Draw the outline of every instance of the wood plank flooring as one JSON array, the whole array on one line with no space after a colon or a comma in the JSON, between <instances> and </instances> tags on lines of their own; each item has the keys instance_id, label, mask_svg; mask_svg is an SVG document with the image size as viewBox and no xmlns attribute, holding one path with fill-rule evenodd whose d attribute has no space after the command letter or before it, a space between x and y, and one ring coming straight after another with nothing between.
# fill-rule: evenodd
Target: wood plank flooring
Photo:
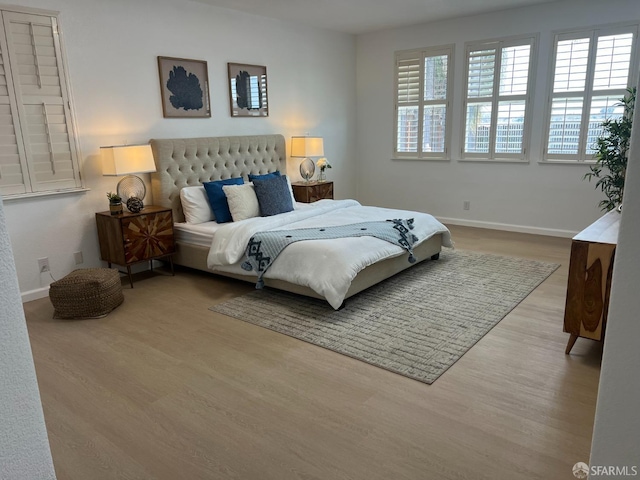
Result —
<instances>
[{"instance_id":1,"label":"wood plank flooring","mask_svg":"<svg viewBox=\"0 0 640 480\"><path fill-rule=\"evenodd\" d=\"M602 350L601 344L579 338L570 356L563 354L568 337L562 330L570 240L462 227L451 227L458 248L562 263L560 268L431 386L409 379L301 341L207 310L211 305L252 290L253 286L185 269L178 270L175 277L148 273L137 275L133 290L124 282L125 303L104 319L75 321L52 320L53 309L47 298L24 304L55 467L59 480L156 479L160 480L237 479L259 480L316 479L558 480L574 478L570 468L578 461L588 462Z\"/></svg>"}]
</instances>

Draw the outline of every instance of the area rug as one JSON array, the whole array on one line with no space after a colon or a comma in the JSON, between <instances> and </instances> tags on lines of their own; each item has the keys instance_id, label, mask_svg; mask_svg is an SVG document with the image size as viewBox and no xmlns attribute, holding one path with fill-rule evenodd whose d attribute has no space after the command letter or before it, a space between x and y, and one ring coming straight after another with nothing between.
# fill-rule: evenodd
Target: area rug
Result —
<instances>
[{"instance_id":1,"label":"area rug","mask_svg":"<svg viewBox=\"0 0 640 480\"><path fill-rule=\"evenodd\" d=\"M556 269L559 265L519 258L444 249L438 261L423 262L348 299L344 308L336 311L323 301L271 289L257 290L211 307L214 311L297 338L428 384L432 383L460 358Z\"/></svg>"}]
</instances>

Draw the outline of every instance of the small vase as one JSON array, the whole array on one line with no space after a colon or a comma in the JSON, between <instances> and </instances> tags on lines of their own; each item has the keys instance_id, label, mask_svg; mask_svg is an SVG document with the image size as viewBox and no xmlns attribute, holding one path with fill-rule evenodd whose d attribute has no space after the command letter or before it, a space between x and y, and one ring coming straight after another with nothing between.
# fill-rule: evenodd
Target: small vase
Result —
<instances>
[{"instance_id":1,"label":"small vase","mask_svg":"<svg viewBox=\"0 0 640 480\"><path fill-rule=\"evenodd\" d=\"M325 173L323 169L321 169L318 175L317 181L320 182L324 182L326 181L326 177Z\"/></svg>"},{"instance_id":2,"label":"small vase","mask_svg":"<svg viewBox=\"0 0 640 480\"><path fill-rule=\"evenodd\" d=\"M110 203L109 205L110 207L110 211L111 215L118 215L123 213L123 205L120 201L120 203Z\"/></svg>"}]
</instances>

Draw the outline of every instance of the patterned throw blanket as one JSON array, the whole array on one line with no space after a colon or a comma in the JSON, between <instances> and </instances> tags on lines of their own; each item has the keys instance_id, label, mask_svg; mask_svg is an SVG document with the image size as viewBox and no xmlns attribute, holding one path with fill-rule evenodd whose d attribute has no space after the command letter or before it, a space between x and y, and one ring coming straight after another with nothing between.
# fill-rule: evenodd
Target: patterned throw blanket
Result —
<instances>
[{"instance_id":1,"label":"patterned throw blanket","mask_svg":"<svg viewBox=\"0 0 640 480\"><path fill-rule=\"evenodd\" d=\"M249 241L246 251L247 260L242 264L242 268L248 271L255 270L258 274L257 289L261 289L264 285L263 276L284 248L292 243L305 240L333 239L349 237L372 236L402 247L409 252L408 262L412 263L416 261L412 248L418 238L409 231L413 229L414 219L394 219L385 221L376 221L329 227L270 231L256 233Z\"/></svg>"}]
</instances>

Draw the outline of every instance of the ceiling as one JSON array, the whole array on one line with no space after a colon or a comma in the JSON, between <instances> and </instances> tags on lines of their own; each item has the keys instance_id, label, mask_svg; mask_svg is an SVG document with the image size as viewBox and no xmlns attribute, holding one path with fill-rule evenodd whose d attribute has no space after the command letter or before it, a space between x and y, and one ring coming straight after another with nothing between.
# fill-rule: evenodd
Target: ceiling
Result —
<instances>
[{"instance_id":1,"label":"ceiling","mask_svg":"<svg viewBox=\"0 0 640 480\"><path fill-rule=\"evenodd\" d=\"M354 34L360 34L395 27L430 22L450 18L490 12L529 5L545 3L559 0L194 0L203 3L223 7L257 15L292 21L316 27Z\"/></svg>"}]
</instances>

